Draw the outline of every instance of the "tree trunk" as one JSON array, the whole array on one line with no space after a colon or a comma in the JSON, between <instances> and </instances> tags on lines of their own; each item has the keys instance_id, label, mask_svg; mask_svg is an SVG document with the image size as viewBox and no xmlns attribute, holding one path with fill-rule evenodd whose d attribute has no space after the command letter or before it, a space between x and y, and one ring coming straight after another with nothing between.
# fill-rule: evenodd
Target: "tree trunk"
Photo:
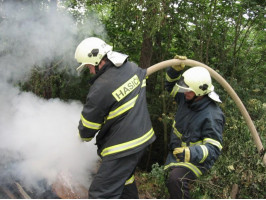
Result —
<instances>
[{"instance_id":1,"label":"tree trunk","mask_svg":"<svg viewBox=\"0 0 266 200\"><path fill-rule=\"evenodd\" d=\"M145 32L143 35L143 41L141 49L141 53L139 65L140 67L145 69L149 67L150 67L151 63L152 51L152 37L147 34L149 33Z\"/></svg>"}]
</instances>

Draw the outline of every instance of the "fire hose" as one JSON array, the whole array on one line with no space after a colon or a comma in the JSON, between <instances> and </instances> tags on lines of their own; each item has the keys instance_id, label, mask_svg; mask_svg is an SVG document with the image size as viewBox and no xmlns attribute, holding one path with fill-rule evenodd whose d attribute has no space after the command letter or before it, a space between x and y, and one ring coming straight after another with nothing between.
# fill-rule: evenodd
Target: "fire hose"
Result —
<instances>
[{"instance_id":1,"label":"fire hose","mask_svg":"<svg viewBox=\"0 0 266 200\"><path fill-rule=\"evenodd\" d=\"M264 156L263 157L262 160L264 165L266 166L266 154L263 146L258 133L252 120L244 105L236 93L223 77L214 70L208 66L204 64L194 60L188 59L184 60L176 59L172 59L170 60L166 60L151 66L147 69L147 76L148 76L159 70L166 68L173 65L179 65L183 63L187 66L193 67L196 66L201 66L207 69L209 72L212 78L213 78L224 88L234 101L239 109L243 117L247 124L258 151L260 155Z\"/></svg>"}]
</instances>

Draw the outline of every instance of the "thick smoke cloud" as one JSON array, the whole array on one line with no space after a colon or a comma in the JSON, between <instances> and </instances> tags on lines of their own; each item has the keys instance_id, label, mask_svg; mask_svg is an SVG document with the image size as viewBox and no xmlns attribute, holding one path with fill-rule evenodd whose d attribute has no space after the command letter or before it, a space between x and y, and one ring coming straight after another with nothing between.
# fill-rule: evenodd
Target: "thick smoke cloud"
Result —
<instances>
[{"instance_id":1,"label":"thick smoke cloud","mask_svg":"<svg viewBox=\"0 0 266 200\"><path fill-rule=\"evenodd\" d=\"M73 64L73 71L77 64L73 58L74 50L77 45L75 40L77 31L74 21L65 13L59 12L54 9L40 9L31 5L5 3L2 7L2 15L0 21L0 130L0 185L10 181L10 177L21 182L25 187L41 190L39 182L44 181L49 185L53 184L60 174L64 173L69 174L77 181L87 187L90 183L89 171L94 169L97 160L95 142L87 143L83 143L79 140L77 127L83 105L78 101L64 102L58 99L44 100L29 92L21 92L18 88L13 86L19 81L25 80L34 66L42 66L52 61L63 57L65 62ZM87 27L92 30L96 29L93 27Z\"/></svg>"},{"instance_id":2,"label":"thick smoke cloud","mask_svg":"<svg viewBox=\"0 0 266 200\"><path fill-rule=\"evenodd\" d=\"M1 74L6 78L11 78L16 80L28 74L33 65L41 65L72 51L75 44L74 37L76 30L75 25L69 16L61 14L55 10L44 11L40 12L40 8L18 3L9 4L5 2L4 7L4 11L3 19L0 25L1 49L2 54L1 57ZM66 57L67 61L73 61L73 56L69 57ZM71 52L72 56L75 53Z\"/></svg>"},{"instance_id":3,"label":"thick smoke cloud","mask_svg":"<svg viewBox=\"0 0 266 200\"><path fill-rule=\"evenodd\" d=\"M18 179L29 188L37 186L39 181L46 180L48 184L52 184L55 180L60 172L65 171L71 174L83 184L88 184L87 178L89 174L90 167L93 168L97 158L95 148L92 143L89 144L81 143L78 137L77 124L82 106L79 102L64 103L58 99L52 99L48 101L40 98L31 93L21 93L15 88L8 88L5 97L1 96L1 110L2 112L0 120L1 132L0 136L1 150L1 176L13 176ZM6 173L5 168L12 171Z\"/></svg>"}]
</instances>

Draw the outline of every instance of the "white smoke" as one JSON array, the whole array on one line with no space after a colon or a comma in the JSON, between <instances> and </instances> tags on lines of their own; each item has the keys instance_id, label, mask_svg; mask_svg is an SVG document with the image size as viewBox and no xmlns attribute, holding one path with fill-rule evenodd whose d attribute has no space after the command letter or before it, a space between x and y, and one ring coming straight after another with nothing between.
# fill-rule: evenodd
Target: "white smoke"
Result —
<instances>
[{"instance_id":1,"label":"white smoke","mask_svg":"<svg viewBox=\"0 0 266 200\"><path fill-rule=\"evenodd\" d=\"M64 59L66 63L74 64L73 70L77 64L73 59L74 50L77 45L75 38L77 33L77 29L72 18L65 13L59 12L55 10L41 10L25 4L15 3L5 3L2 8L2 20L0 17L0 128L0 185L11 176L20 181L28 188L37 187L39 182L45 180L48 185L53 184L59 174L65 171L70 174L75 180L88 187L90 183L89 171L94 169L97 159L95 142L83 143L79 140L77 127L83 105L79 101L64 102L59 99L44 100L29 92L22 92L13 85L18 81L24 80L30 73L31 69L35 66L41 66L59 57ZM98 28L93 27L88 27L93 30ZM92 26L98 23L92 22Z\"/></svg>"},{"instance_id":2,"label":"white smoke","mask_svg":"<svg viewBox=\"0 0 266 200\"><path fill-rule=\"evenodd\" d=\"M0 139L2 155L7 150L13 153L16 159L20 159L6 167L11 167L15 170L9 173L21 180L28 188L36 186L39 181L45 179L48 184L53 184L60 172L66 171L76 178L82 184L88 184L89 174L90 168L95 168L96 159L96 150L92 143L85 144L79 140L77 127L82 107L81 103L76 101L68 103L63 102L58 99L45 100L38 97L31 93L24 92L20 93L17 89L8 86L4 89L2 84L1 88L3 96L1 94L1 113L0 124L1 130ZM6 159L1 158L1 165ZM5 172L1 170L1 174Z\"/></svg>"},{"instance_id":3,"label":"white smoke","mask_svg":"<svg viewBox=\"0 0 266 200\"><path fill-rule=\"evenodd\" d=\"M5 75L6 78L19 79L29 73L33 65L40 65L49 62L58 57L61 57L70 51L74 51L73 48L75 45L74 37L76 30L75 24L74 24L72 19L66 15L63 15L53 10L40 12L40 9L35 7L18 3L9 4L5 2L4 7L4 18L0 24L1 45L0 50L2 52L1 61L5 66L1 66L1 75ZM70 62L71 59L67 58ZM73 52L69 52L73 55Z\"/></svg>"}]
</instances>

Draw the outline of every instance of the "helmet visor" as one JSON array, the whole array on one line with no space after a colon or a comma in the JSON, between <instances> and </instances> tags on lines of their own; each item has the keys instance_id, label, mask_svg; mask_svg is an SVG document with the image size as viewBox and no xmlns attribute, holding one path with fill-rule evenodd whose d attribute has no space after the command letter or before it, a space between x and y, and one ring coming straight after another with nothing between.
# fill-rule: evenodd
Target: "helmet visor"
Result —
<instances>
[{"instance_id":1,"label":"helmet visor","mask_svg":"<svg viewBox=\"0 0 266 200\"><path fill-rule=\"evenodd\" d=\"M178 91L176 92L182 93L189 92L193 91L193 90L189 88L189 87L184 81L184 77L182 76L179 81L180 82L176 83L177 88L178 86Z\"/></svg>"},{"instance_id":2,"label":"helmet visor","mask_svg":"<svg viewBox=\"0 0 266 200\"><path fill-rule=\"evenodd\" d=\"M85 63L81 64L78 68L77 66L76 70L79 74L84 68L86 64L87 63Z\"/></svg>"}]
</instances>

